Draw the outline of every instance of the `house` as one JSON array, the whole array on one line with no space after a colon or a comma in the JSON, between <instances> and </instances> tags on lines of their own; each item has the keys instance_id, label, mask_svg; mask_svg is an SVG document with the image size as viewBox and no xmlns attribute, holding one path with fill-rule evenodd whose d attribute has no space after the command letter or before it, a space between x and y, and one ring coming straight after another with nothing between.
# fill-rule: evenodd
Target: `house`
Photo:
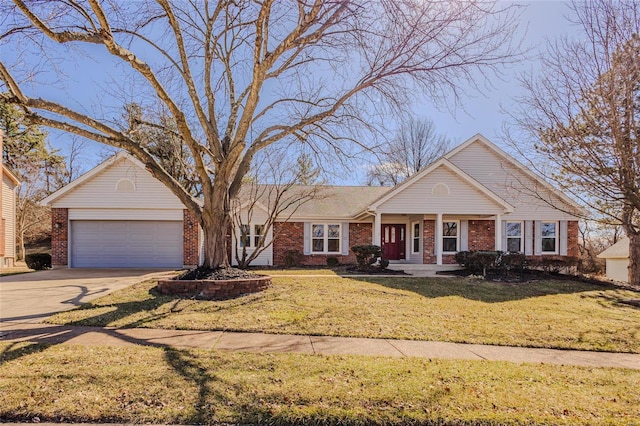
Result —
<instances>
[{"instance_id":1,"label":"house","mask_svg":"<svg viewBox=\"0 0 640 426\"><path fill-rule=\"evenodd\" d=\"M299 261L306 265L325 265L330 256L343 263L355 263L355 258L349 247L362 244L377 244L383 247L385 258L393 262L442 265L455 263L455 253L464 250L504 250L521 252L529 256L578 256L578 219L584 212L575 202L551 186L481 135L476 135L400 185L392 188L370 187L323 187L323 196L305 203L289 216L284 212L264 238L272 244L254 261L255 265L283 265L292 252L298 253ZM42 201L52 207L52 262L56 267L131 266L153 266L178 267L197 264L201 250L198 227L194 219L175 196L145 170L142 164L126 153L120 153ZM263 230L262 225L269 209L269 202L262 202L248 221L235 228L229 244L234 247L242 245L252 251Z\"/></svg>"},{"instance_id":2,"label":"house","mask_svg":"<svg viewBox=\"0 0 640 426\"><path fill-rule=\"evenodd\" d=\"M20 183L18 178L2 164L2 160L0 160L0 173L1 177L0 200L0 267L11 267L15 266L16 246L16 189ZM0 154L2 151L2 133L0 130Z\"/></svg>"},{"instance_id":3,"label":"house","mask_svg":"<svg viewBox=\"0 0 640 426\"><path fill-rule=\"evenodd\" d=\"M598 255L597 257L605 259L606 263L606 277L615 281L628 282L629 252L629 237L625 237Z\"/></svg>"}]
</instances>

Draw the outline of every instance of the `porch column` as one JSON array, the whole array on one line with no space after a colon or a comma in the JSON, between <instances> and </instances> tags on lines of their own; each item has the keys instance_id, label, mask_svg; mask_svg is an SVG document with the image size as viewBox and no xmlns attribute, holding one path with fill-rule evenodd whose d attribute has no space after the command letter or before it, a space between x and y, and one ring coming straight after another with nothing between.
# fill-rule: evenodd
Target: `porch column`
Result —
<instances>
[{"instance_id":1,"label":"porch column","mask_svg":"<svg viewBox=\"0 0 640 426\"><path fill-rule=\"evenodd\" d=\"M377 212L376 213L375 218L373 226L374 232L374 236L373 234L374 239L373 244L379 246L381 246L381 213Z\"/></svg>"},{"instance_id":2,"label":"porch column","mask_svg":"<svg viewBox=\"0 0 640 426\"><path fill-rule=\"evenodd\" d=\"M502 224L501 215L496 213L495 218L495 251L499 251L503 250L502 245Z\"/></svg>"},{"instance_id":3,"label":"porch column","mask_svg":"<svg viewBox=\"0 0 640 426\"><path fill-rule=\"evenodd\" d=\"M443 217L442 213L438 213L437 216L436 222L434 239L435 243L436 257L436 265L443 265L442 254L442 246L443 224Z\"/></svg>"}]
</instances>

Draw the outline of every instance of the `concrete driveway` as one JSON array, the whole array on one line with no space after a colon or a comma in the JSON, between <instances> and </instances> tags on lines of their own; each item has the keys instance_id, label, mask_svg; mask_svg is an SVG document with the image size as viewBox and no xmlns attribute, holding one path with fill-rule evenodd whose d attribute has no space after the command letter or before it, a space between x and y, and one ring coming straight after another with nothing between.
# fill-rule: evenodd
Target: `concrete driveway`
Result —
<instances>
[{"instance_id":1,"label":"concrete driveway","mask_svg":"<svg viewBox=\"0 0 640 426\"><path fill-rule=\"evenodd\" d=\"M154 269L60 269L43 271L0 277L0 322L39 322L51 315L58 312L71 309L81 304L114 291L151 278L171 274L173 271Z\"/></svg>"}]
</instances>

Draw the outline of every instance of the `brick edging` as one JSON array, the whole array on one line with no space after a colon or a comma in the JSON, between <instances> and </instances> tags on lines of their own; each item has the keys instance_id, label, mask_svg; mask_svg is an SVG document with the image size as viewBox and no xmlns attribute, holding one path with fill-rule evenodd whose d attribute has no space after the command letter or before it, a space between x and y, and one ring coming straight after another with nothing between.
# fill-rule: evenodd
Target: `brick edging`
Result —
<instances>
[{"instance_id":1,"label":"brick edging","mask_svg":"<svg viewBox=\"0 0 640 426\"><path fill-rule=\"evenodd\" d=\"M245 294L259 292L268 288L271 284L271 276L261 276L254 278L224 280L180 280L166 279L158 281L157 289L161 294L170 295L193 296L201 299L214 300L220 300L232 298Z\"/></svg>"}]
</instances>

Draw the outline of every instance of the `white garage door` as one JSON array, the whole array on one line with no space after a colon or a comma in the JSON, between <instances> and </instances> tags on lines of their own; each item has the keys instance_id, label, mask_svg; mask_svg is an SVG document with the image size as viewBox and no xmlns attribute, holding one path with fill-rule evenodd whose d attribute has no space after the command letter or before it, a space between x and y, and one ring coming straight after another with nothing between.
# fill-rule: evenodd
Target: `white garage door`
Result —
<instances>
[{"instance_id":1,"label":"white garage door","mask_svg":"<svg viewBox=\"0 0 640 426\"><path fill-rule=\"evenodd\" d=\"M183 237L182 222L176 221L93 221L75 220L71 222L70 257L70 267L183 267Z\"/></svg>"}]
</instances>

